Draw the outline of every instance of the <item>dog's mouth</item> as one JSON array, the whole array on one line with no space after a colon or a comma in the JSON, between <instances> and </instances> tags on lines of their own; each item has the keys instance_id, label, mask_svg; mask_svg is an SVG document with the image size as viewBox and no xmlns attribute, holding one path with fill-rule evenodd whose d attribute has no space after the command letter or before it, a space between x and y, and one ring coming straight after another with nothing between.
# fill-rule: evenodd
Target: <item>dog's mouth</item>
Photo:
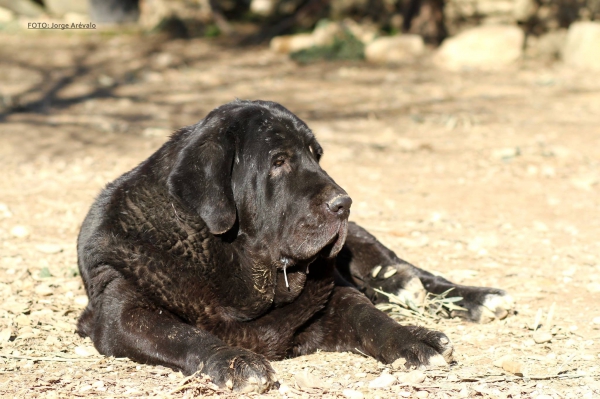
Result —
<instances>
[{"instance_id":1,"label":"dog's mouth","mask_svg":"<svg viewBox=\"0 0 600 399\"><path fill-rule=\"evenodd\" d=\"M318 257L330 258L334 257L339 253L345 242L347 235L348 223L347 219L342 221L337 225L333 225L328 229L327 229L323 235L325 237L329 237L324 243L314 248L312 252L305 253L299 256L294 256L284 255L282 258L282 264L291 265L303 263L311 263Z\"/></svg>"},{"instance_id":2,"label":"dog's mouth","mask_svg":"<svg viewBox=\"0 0 600 399\"><path fill-rule=\"evenodd\" d=\"M343 246L345 242L347 235L347 231L348 223L347 218L341 222L337 231L318 254L319 255L325 258L333 258L339 253Z\"/></svg>"}]
</instances>

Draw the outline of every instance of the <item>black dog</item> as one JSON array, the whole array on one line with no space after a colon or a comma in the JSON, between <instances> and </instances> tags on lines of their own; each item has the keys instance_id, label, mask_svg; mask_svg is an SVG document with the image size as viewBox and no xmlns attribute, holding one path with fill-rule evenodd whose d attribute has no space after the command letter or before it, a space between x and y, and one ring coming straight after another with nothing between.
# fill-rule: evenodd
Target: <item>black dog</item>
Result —
<instances>
[{"instance_id":1,"label":"black dog","mask_svg":"<svg viewBox=\"0 0 600 399\"><path fill-rule=\"evenodd\" d=\"M360 351L388 364L401 357L411 366L452 362L453 348L446 334L419 327L400 325L372 305L378 288L417 300L426 292L441 293L452 288L466 310L455 314L474 321L506 317L512 303L509 295L498 289L459 286L404 262L361 227L347 222L352 199L319 166L323 150L305 124L280 104L261 101L236 101L217 108L196 125L183 128L146 161L108 185L95 202L85 220L78 239L79 266L90 301L79 320L78 332L91 338L100 353L176 368L189 375L199 370L211 376L216 383L237 390L267 390L277 382L268 360L323 351Z\"/></svg>"}]
</instances>

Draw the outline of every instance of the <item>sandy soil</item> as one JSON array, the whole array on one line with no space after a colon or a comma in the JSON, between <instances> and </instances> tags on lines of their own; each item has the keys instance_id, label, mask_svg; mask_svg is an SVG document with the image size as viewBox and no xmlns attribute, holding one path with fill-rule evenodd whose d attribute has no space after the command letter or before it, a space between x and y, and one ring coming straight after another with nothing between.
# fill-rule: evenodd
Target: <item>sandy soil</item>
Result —
<instances>
[{"instance_id":1,"label":"sandy soil","mask_svg":"<svg viewBox=\"0 0 600 399\"><path fill-rule=\"evenodd\" d=\"M110 397L137 396L182 397L225 394L203 381L186 382L178 371L99 356L89 341L74 334L75 320L87 301L76 267L75 241L79 226L95 195L106 184L150 155L173 129L196 122L211 109L234 98L278 100L309 123L326 150L322 165L354 198L351 218L367 227L405 259L461 283L505 288L515 297L517 314L492 324L478 325L455 320L431 320L425 324L445 331L455 344L458 365L411 374L354 354L321 353L274 363L283 388L269 392L268 397L393 397L591 398L600 396L600 76L533 62L499 72L445 73L430 67L427 60L415 65L380 67L359 63L320 63L302 67L265 49L239 49L199 40L164 42L118 35L73 35L61 32L52 35L2 34L0 52L0 336L0 397ZM378 387L370 382L384 374L396 376L391 386ZM536 344L533 330L536 326L550 341Z\"/></svg>"}]
</instances>

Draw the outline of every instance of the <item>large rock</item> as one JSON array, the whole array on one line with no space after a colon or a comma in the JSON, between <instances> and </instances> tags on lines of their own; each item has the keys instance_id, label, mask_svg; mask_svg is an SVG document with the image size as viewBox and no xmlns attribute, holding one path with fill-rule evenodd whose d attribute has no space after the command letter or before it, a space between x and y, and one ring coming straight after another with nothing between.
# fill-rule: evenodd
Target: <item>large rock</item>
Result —
<instances>
[{"instance_id":1,"label":"large rock","mask_svg":"<svg viewBox=\"0 0 600 399\"><path fill-rule=\"evenodd\" d=\"M523 50L524 34L520 28L514 26L490 25L478 27L465 31L454 37L445 40L435 55L433 61L439 67L450 70L479 69L486 70L499 69L514 63L521 58Z\"/></svg>"},{"instance_id":2,"label":"large rock","mask_svg":"<svg viewBox=\"0 0 600 399\"><path fill-rule=\"evenodd\" d=\"M566 64L580 68L595 70L600 70L600 22L575 22L569 28L566 43L562 55Z\"/></svg>"},{"instance_id":3,"label":"large rock","mask_svg":"<svg viewBox=\"0 0 600 399\"><path fill-rule=\"evenodd\" d=\"M404 63L415 59L423 54L425 50L424 42L421 36L417 35L402 35L387 37L381 37L374 40L365 47L365 56L368 61L374 63Z\"/></svg>"}]
</instances>

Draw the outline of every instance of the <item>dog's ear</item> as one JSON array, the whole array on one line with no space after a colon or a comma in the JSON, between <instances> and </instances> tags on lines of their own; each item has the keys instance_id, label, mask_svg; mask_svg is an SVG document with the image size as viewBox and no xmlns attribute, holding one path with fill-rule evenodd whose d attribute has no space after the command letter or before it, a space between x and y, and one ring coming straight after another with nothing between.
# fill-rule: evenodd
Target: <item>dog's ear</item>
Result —
<instances>
[{"instance_id":1,"label":"dog's ear","mask_svg":"<svg viewBox=\"0 0 600 399\"><path fill-rule=\"evenodd\" d=\"M235 149L233 137L227 132L227 127L217 126L205 120L193 128L188 137L182 137L186 142L178 155L173 168L168 177L169 192L180 199L189 209L197 212L204 221L212 234L222 234L231 229L236 220L236 210L231 183L231 172Z\"/></svg>"}]
</instances>

